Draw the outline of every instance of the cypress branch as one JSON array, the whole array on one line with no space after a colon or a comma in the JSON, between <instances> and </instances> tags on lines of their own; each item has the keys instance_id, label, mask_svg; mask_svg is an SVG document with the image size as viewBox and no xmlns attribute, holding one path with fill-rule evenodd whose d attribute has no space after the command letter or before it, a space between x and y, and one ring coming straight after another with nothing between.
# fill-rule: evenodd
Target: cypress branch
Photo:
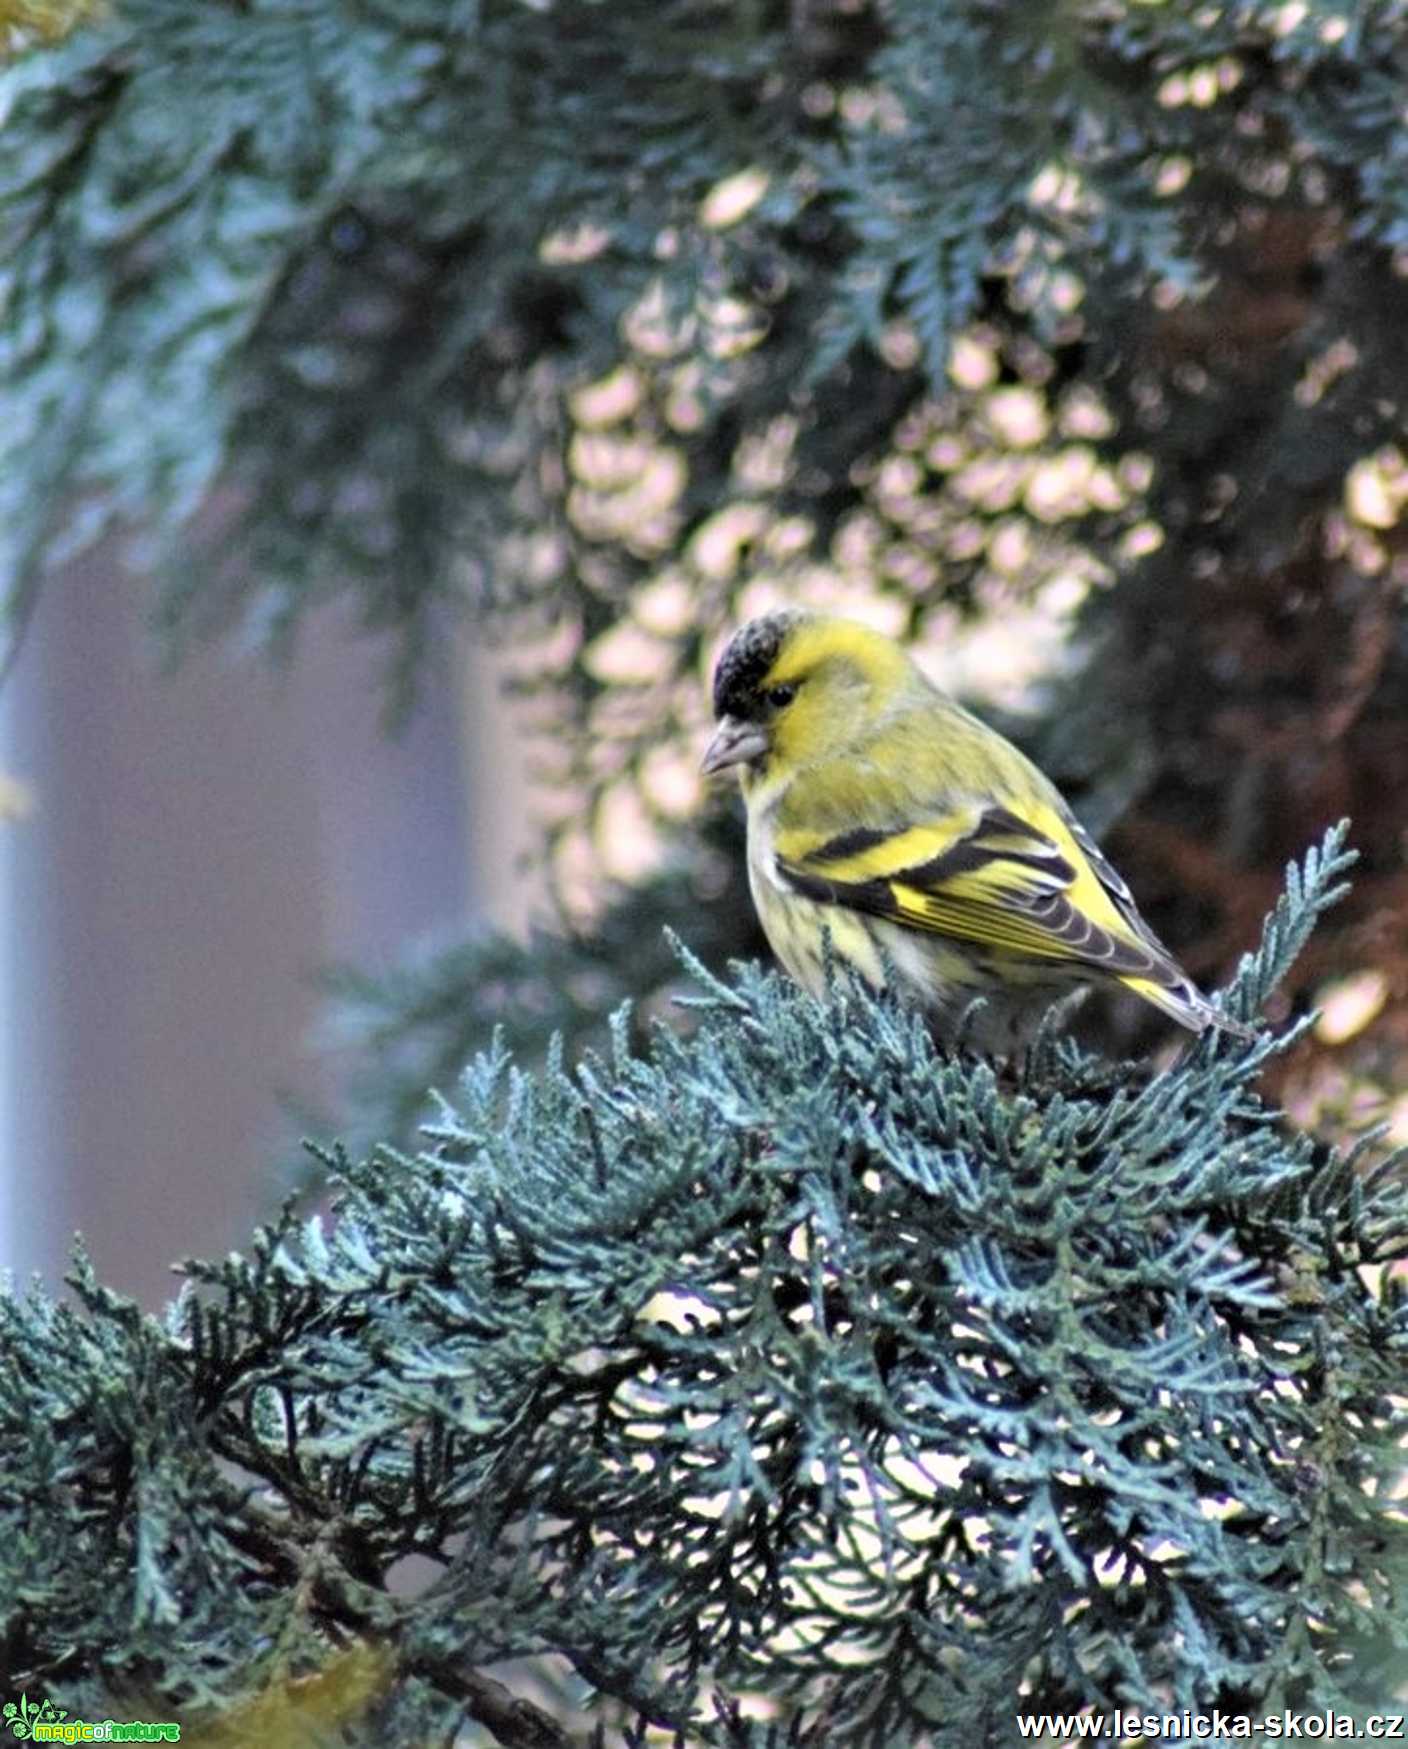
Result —
<instances>
[{"instance_id":1,"label":"cypress branch","mask_svg":"<svg viewBox=\"0 0 1408 1749\"><path fill-rule=\"evenodd\" d=\"M1265 1046L1200 1045L1160 1076L1051 1048L1016 1081L936 1048L916 1016L852 989L820 1005L771 974L743 966L725 981L702 972L692 1035L657 1024L639 1049L622 1015L608 1051L526 1076L501 1047L473 1060L418 1157L385 1149L339 1168L336 1218L282 1216L241 1256L186 1266L191 1287L159 1324L75 1268L72 1306L36 1294L0 1304L5 1676L91 1709L138 1685L180 1718L218 1717L319 1668L350 1640L385 1650L395 1671L365 1728L394 1743L475 1717L503 1743L524 1742L537 1707L567 1741L586 1726L630 1742L652 1721L697 1744L951 1745L1014 1740L1016 1711L1389 1708L1407 1632L1403 1530L1389 1492L1402 1461L1408 1201L1400 1159L1369 1173L1289 1129L1252 1089ZM1260 1000L1331 895L1346 859L1338 827L1293 873L1237 991ZM540 1709L541 1691L499 1693L487 1667L554 1654L576 1669L577 1686ZM408 1595L390 1582L413 1553L429 1575ZM763 1694L776 1712L765 1725L733 1703Z\"/></svg>"}]
</instances>

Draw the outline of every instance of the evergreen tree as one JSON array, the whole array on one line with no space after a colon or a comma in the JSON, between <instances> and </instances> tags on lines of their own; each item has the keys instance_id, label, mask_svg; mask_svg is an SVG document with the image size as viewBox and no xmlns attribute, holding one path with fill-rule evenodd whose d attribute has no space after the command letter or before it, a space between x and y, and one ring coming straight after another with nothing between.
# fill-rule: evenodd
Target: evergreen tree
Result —
<instances>
[{"instance_id":1,"label":"evergreen tree","mask_svg":"<svg viewBox=\"0 0 1408 1749\"><path fill-rule=\"evenodd\" d=\"M658 831L658 869L562 915L534 942L472 941L386 981L341 975L341 1021L365 1040L334 1227L281 1219L155 1325L78 1270L78 1305L4 1303L5 1678L91 1709L136 1697L250 1736L328 1728L409 1745L473 1719L502 1743L557 1742L594 1727L629 1741L640 1717L702 1744L1007 1741L1022 1708L1392 1706L1405 1635L1400 1530L1388 1502L1401 1435L1403 1199L1396 1173L1279 1125L1266 1098L1351 1076L1391 1091L1408 1066L1403 800L1408 796L1408 641L1403 606L1407 10L1399 0L944 1L119 0L108 10L27 7L10 29L0 187L0 563L13 645L65 559L107 530L125 530L170 643L233 628L286 653L307 610L342 593L387 646L390 712L412 708L418 659L461 614L507 651L560 763L548 866L602 845L623 800ZM1317 1054L1304 1020L1248 1050L1205 1039L1160 1075L1048 1041L1015 1077L935 1053L916 1022L844 986L821 1008L753 970L710 984L694 1032L651 1026L680 977L667 924L714 967L758 951L731 810L703 818L669 761L698 747L705 662L722 624L772 592L869 603L931 648L1000 613L1071 631L1073 656L1019 732L1113 847L1156 928L1205 981L1232 970L1295 852L1348 811L1362 856L1355 887L1275 996L1344 862L1335 837L1293 878L1237 999L1286 1020L1331 976L1371 969L1381 1009L1346 1052ZM575 1676L546 1712L485 1666L553 1655ZM470 1071L417 1154L427 1095ZM1133 1050L1150 1038L1117 1012L1089 1036Z\"/></svg>"},{"instance_id":2,"label":"evergreen tree","mask_svg":"<svg viewBox=\"0 0 1408 1749\"><path fill-rule=\"evenodd\" d=\"M1174 1071L1151 1079L1046 1037L1015 1082L936 1050L916 1017L841 986L827 1005L752 969L722 984L694 964L701 1023L692 1038L662 1024L636 1053L620 1016L611 1053L526 1078L499 1049L475 1060L423 1153L344 1163L334 1220L283 1215L243 1257L188 1267L193 1286L163 1325L99 1286L79 1259L75 1308L36 1298L3 1303L4 1660L11 1685L57 1689L75 1716L214 1717L212 1741L255 1741L310 1677L329 1720L368 1743L448 1740L468 1717L506 1745L586 1741L483 1667L548 1654L581 1679L563 1698L597 1722L596 1741L761 1744L950 1745L1018 1741L1018 1712L1388 1713L1403 1677L1408 1541L1390 1489L1402 1461L1408 1190L1393 1161L1362 1182L1354 1162L1285 1132L1251 1087L1278 1040L1234 1047L1207 1034ZM1303 941L1346 859L1335 834L1291 884L1234 989L1233 1010L1249 1015Z\"/></svg>"}]
</instances>

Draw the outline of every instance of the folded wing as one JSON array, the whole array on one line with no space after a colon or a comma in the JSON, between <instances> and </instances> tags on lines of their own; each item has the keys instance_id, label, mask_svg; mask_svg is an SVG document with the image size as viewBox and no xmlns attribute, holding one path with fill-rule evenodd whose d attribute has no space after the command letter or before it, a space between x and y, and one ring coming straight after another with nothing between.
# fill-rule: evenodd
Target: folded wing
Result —
<instances>
[{"instance_id":1,"label":"folded wing","mask_svg":"<svg viewBox=\"0 0 1408 1749\"><path fill-rule=\"evenodd\" d=\"M963 805L920 822L857 827L823 842L806 844L797 835L780 834L774 847L778 877L798 893L1028 961L1116 979L1196 1031L1218 1018L1141 919L1127 887L1077 821L1039 800L1027 819L1002 806Z\"/></svg>"}]
</instances>

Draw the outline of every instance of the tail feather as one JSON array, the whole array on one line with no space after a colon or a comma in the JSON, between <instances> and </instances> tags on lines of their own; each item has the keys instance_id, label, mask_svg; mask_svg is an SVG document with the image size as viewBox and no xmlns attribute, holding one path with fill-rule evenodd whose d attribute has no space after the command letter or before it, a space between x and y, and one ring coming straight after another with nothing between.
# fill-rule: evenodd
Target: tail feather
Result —
<instances>
[{"instance_id":1,"label":"tail feather","mask_svg":"<svg viewBox=\"0 0 1408 1749\"><path fill-rule=\"evenodd\" d=\"M1187 977L1181 973L1169 962L1167 982L1129 976L1119 981L1133 993L1168 1015L1190 1031L1199 1034L1212 1027L1243 1040L1252 1040L1256 1035L1253 1029L1231 1018L1213 1006Z\"/></svg>"}]
</instances>

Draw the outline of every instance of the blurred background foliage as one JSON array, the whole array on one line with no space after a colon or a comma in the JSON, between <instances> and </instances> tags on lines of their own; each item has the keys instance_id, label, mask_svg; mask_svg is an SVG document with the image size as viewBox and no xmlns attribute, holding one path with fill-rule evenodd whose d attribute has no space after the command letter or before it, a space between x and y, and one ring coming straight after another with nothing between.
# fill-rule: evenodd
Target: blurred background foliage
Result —
<instances>
[{"instance_id":1,"label":"blurred background foliage","mask_svg":"<svg viewBox=\"0 0 1408 1749\"><path fill-rule=\"evenodd\" d=\"M675 978L666 923L712 962L763 951L744 887L737 803L697 778L712 654L738 619L786 599L844 608L916 642L935 673L1024 740L1106 842L1155 925L1204 983L1225 979L1277 891L1284 861L1346 813L1362 857L1352 898L1321 926L1276 1017L1321 1002L1323 1021L1273 1072L1294 1115L1337 1134L1383 1118L1408 1138L1408 638L1403 411L1408 390L1408 8L1394 0L1050 0L1014 7L991 0L229 0L125 0L63 32L20 19L2 86L7 148L0 171L6 417L0 430L0 554L13 650L42 587L75 551L115 530L153 583L153 619L173 652L213 634L287 654L309 609L343 595L385 647L388 715L414 710L417 664L464 619L502 655L505 701L537 748L541 862L551 903L533 939L477 938L421 955L393 976L332 975L328 1029L352 1067L335 1126L353 1145L405 1135L496 1023L530 1056L556 1027L578 1046L625 996L655 1012ZM1161 1035L1132 1012L1092 1004L1080 1024L1112 1049L1152 1049Z\"/></svg>"}]
</instances>

